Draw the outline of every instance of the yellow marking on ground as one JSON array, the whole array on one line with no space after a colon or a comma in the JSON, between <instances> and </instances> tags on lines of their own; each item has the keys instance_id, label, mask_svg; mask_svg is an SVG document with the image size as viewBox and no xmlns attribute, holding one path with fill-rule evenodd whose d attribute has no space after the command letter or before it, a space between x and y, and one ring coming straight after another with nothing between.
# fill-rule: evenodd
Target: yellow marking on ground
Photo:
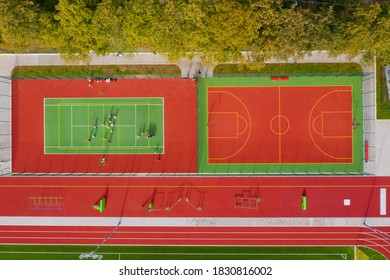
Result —
<instances>
[{"instance_id":1,"label":"yellow marking on ground","mask_svg":"<svg viewBox=\"0 0 390 280\"><path fill-rule=\"evenodd\" d=\"M248 123L246 119L240 115L238 115L238 117L244 120L245 124L245 129L240 133L238 133L238 135L242 135L243 134L247 131L248 127ZM238 124L238 120L237 118L237 122ZM238 131L238 128L237 129Z\"/></svg>"},{"instance_id":2,"label":"yellow marking on ground","mask_svg":"<svg viewBox=\"0 0 390 280\"><path fill-rule=\"evenodd\" d=\"M89 150L98 149L103 149L106 147L104 146L97 146L87 147L89 148L82 146L78 147L66 147L67 150L82 150L86 148ZM150 149L148 148L153 147L155 146L142 147L138 146L124 147L118 147L114 146L109 149L111 149L115 150L116 149L121 149L125 150L126 149ZM48 149L54 149L54 147L50 147L49 145Z\"/></svg>"},{"instance_id":3,"label":"yellow marking on ground","mask_svg":"<svg viewBox=\"0 0 390 280\"><path fill-rule=\"evenodd\" d=\"M234 98L242 105L246 112L248 116L248 120L249 122L248 127L249 129L247 138L245 140L244 144L234 153L226 157L220 158L212 158L208 157L208 163L210 163L210 160L225 160L233 157L243 150L247 143L251 135L251 118L250 113L247 107L243 101L234 94L226 91L210 91L207 93L216 93L218 92L230 95L231 96ZM208 135L207 133L207 137L210 138Z\"/></svg>"},{"instance_id":4,"label":"yellow marking on ground","mask_svg":"<svg viewBox=\"0 0 390 280\"><path fill-rule=\"evenodd\" d=\"M73 108L73 106L81 105L82 106L87 106L87 111L88 115L87 120L88 122L86 126L87 128L87 139L89 139L91 135L92 128L90 110L91 106L94 107L98 107L103 106L102 117L102 124L104 119L105 113L105 107L106 103L102 102L97 103L85 102L75 102L61 103L63 99L59 99L56 101L60 103L50 104L45 104L45 107L57 106L58 112L58 143L56 147L48 147L48 149L64 149L60 145L61 140L60 123L60 107L64 105L64 108L69 107ZM151 110L153 110L152 106L163 106L164 104L160 102L161 98L146 98L147 100L151 99L150 101L140 102L129 102L125 101L121 102L115 102L114 106L124 106L124 108L140 106L147 106L148 122L148 127L151 120ZM104 126L102 129L102 146L98 147L93 145L89 141L87 146L75 147L67 147L66 150L79 150L83 155L84 149L86 153L90 149L95 151L97 150L106 148L106 143L103 138L104 136ZM114 149L121 150L132 150L136 149L143 150L147 150L153 147L152 143L148 141L147 147L138 147L140 146L133 147L114 147ZM119 118L117 123L118 129L118 146L120 145L120 123ZM111 99L109 98L103 98L104 101ZM98 127L100 125L98 121ZM145 154L142 151L141 154Z\"/></svg>"},{"instance_id":5,"label":"yellow marking on ground","mask_svg":"<svg viewBox=\"0 0 390 280\"><path fill-rule=\"evenodd\" d=\"M148 121L147 125L151 126L150 125L150 106L148 103ZM148 144L150 149L150 139L148 139ZM149 128L148 131L150 128L149 126ZM149 132L150 134L150 131Z\"/></svg>"},{"instance_id":6,"label":"yellow marking on ground","mask_svg":"<svg viewBox=\"0 0 390 280\"><path fill-rule=\"evenodd\" d=\"M284 116L280 115L275 115L271 120L269 124L270 128L270 129L274 134L279 135L279 137L285 134L289 131L291 125L289 119ZM285 131L282 132L281 129L281 119L283 118L285 119L287 123L287 127ZM272 125L275 118L279 118L278 119L279 130L278 131L274 130Z\"/></svg>"},{"instance_id":7,"label":"yellow marking on ground","mask_svg":"<svg viewBox=\"0 0 390 280\"><path fill-rule=\"evenodd\" d=\"M277 162L248 162L240 163L242 162L238 163L229 163L229 165L285 165L289 164L300 165L308 165L310 166L318 164L319 165L352 165L352 162L324 162L297 162L299 163L293 162L285 162L281 163ZM214 162L211 164L221 164L223 165L227 163L224 163ZM221 173L221 175L225 174L226 176L226 173ZM361 173L357 172L355 173L359 174Z\"/></svg>"},{"instance_id":8,"label":"yellow marking on ground","mask_svg":"<svg viewBox=\"0 0 390 280\"><path fill-rule=\"evenodd\" d=\"M60 107L58 103L58 146L62 146L60 144Z\"/></svg>"},{"instance_id":9,"label":"yellow marking on ground","mask_svg":"<svg viewBox=\"0 0 390 280\"><path fill-rule=\"evenodd\" d=\"M282 136L279 132L279 138L278 136L279 142L279 163L283 162L282 161ZM281 102L280 85L278 88L278 115L281 116ZM281 117L278 118L279 127L278 128L280 133L281 129Z\"/></svg>"},{"instance_id":10,"label":"yellow marking on ground","mask_svg":"<svg viewBox=\"0 0 390 280\"><path fill-rule=\"evenodd\" d=\"M88 127L90 124L90 110L89 103L87 107L88 107ZM88 139L87 137L88 140L90 136L90 132L87 128L88 137L87 135ZM90 145L90 142L88 142L88 149Z\"/></svg>"},{"instance_id":11,"label":"yellow marking on ground","mask_svg":"<svg viewBox=\"0 0 390 280\"><path fill-rule=\"evenodd\" d=\"M102 130L102 145L105 146L105 142L104 138L105 134L105 122L104 124L105 118L105 108L104 110L105 105L103 103L102 108L103 106L102 117L102 125L103 123Z\"/></svg>"},{"instance_id":12,"label":"yellow marking on ground","mask_svg":"<svg viewBox=\"0 0 390 280\"><path fill-rule=\"evenodd\" d=\"M312 118L313 112L317 105L325 98L331 94L338 92L349 92L351 95L352 97L352 93L351 90L334 90L325 94L317 100L317 101L312 107L311 111L309 115L308 122L308 129L311 140L315 147L323 154L329 157L330 158L337 160L352 160L353 158L353 151L352 153L352 157L337 157L333 156L328 153L327 153L322 149L319 146L314 139L312 132L312 127L313 123L310 123Z\"/></svg>"},{"instance_id":13,"label":"yellow marking on ground","mask_svg":"<svg viewBox=\"0 0 390 280\"><path fill-rule=\"evenodd\" d=\"M118 125L118 146L120 146L120 132L119 117L119 112L118 110L117 112L116 118ZM118 104L118 109L119 111L119 106Z\"/></svg>"},{"instance_id":14,"label":"yellow marking on ground","mask_svg":"<svg viewBox=\"0 0 390 280\"><path fill-rule=\"evenodd\" d=\"M59 106L65 106L80 105L84 105L99 106L104 105L109 106L113 106L113 104L99 103L80 102L75 102L73 103L58 103ZM115 104L116 105L150 105L150 104L154 106L156 105L160 105L162 106L163 104L156 103L144 102L120 102ZM46 107L55 106L55 104L47 104Z\"/></svg>"},{"instance_id":15,"label":"yellow marking on ground","mask_svg":"<svg viewBox=\"0 0 390 280\"><path fill-rule=\"evenodd\" d=\"M238 130L238 112L209 112L209 116L213 114L235 114L236 116L236 123L237 129L236 136L212 136L208 138L211 139L237 139L239 137ZM242 118L245 120L243 117ZM212 123L211 121L210 124Z\"/></svg>"}]
</instances>

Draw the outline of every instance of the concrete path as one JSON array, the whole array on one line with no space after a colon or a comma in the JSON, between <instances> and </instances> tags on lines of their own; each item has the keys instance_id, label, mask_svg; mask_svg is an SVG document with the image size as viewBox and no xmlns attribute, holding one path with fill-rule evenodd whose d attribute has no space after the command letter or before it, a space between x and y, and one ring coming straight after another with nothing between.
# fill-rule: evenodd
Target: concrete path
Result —
<instances>
[{"instance_id":1,"label":"concrete path","mask_svg":"<svg viewBox=\"0 0 390 280\"><path fill-rule=\"evenodd\" d=\"M120 219L120 217L29 217L0 217L0 225L21 226L116 226L121 220L121 226L155 226L168 227L172 226L195 227L199 226L214 227L276 227L293 226L297 227L301 226L305 227L312 226L316 227L331 226L363 226L365 222L368 226L390 226L390 218L165 218L161 217L157 218L133 218L127 217Z\"/></svg>"},{"instance_id":2,"label":"concrete path","mask_svg":"<svg viewBox=\"0 0 390 280\"><path fill-rule=\"evenodd\" d=\"M375 174L378 176L388 176L390 172L390 121L386 120L376 120L375 124L376 128L375 142L376 147L375 151L376 165L377 166Z\"/></svg>"}]
</instances>

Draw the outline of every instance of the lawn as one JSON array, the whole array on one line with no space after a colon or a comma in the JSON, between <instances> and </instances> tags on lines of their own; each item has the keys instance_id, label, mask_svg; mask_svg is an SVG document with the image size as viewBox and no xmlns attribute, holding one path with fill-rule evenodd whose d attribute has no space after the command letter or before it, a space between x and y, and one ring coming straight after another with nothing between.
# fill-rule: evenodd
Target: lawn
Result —
<instances>
[{"instance_id":1,"label":"lawn","mask_svg":"<svg viewBox=\"0 0 390 280\"><path fill-rule=\"evenodd\" d=\"M41 78L80 78L106 76L125 77L134 77L147 75L167 77L181 77L181 69L176 65L170 65L89 65L45 66L18 66L13 69L12 74L12 79Z\"/></svg>"},{"instance_id":2,"label":"lawn","mask_svg":"<svg viewBox=\"0 0 390 280\"><path fill-rule=\"evenodd\" d=\"M386 78L385 73L383 67L385 66L378 61L377 64L377 71L376 75L377 91L376 95L377 111L377 118L380 119L390 119L390 101L387 92Z\"/></svg>"},{"instance_id":3,"label":"lawn","mask_svg":"<svg viewBox=\"0 0 390 280\"><path fill-rule=\"evenodd\" d=\"M102 255L104 260L354 260L354 247L327 247L323 246L319 247L259 247L255 246L251 247L222 247L209 246L205 247L193 246L181 246L177 247L165 246L104 246L99 249L96 254ZM96 247L91 246L63 245L0 245L0 260L79 260L79 254L92 252ZM384 259L383 256L372 250L365 248L359 248L371 259Z\"/></svg>"},{"instance_id":4,"label":"lawn","mask_svg":"<svg viewBox=\"0 0 390 280\"><path fill-rule=\"evenodd\" d=\"M252 69L247 66L238 64L220 64L215 67L213 72L215 76L221 75L236 74L313 74L326 73L331 75L335 75L337 73L352 73L350 74L362 73L362 69L360 65L356 63L276 63L274 64L265 64L265 66L259 70L260 69Z\"/></svg>"}]
</instances>

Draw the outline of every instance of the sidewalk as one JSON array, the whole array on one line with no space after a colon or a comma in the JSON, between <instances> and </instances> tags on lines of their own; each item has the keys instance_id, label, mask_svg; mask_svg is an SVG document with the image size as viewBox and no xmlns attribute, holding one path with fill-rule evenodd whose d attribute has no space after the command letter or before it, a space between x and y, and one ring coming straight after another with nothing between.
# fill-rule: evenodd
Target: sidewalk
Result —
<instances>
[{"instance_id":1,"label":"sidewalk","mask_svg":"<svg viewBox=\"0 0 390 280\"><path fill-rule=\"evenodd\" d=\"M297 227L305 227L350 226L364 226L365 223L370 226L376 227L381 226L390 226L390 218L297 218L165 218L161 217L155 218L138 218L102 217L11 217L4 216L0 218L0 225L5 226L96 226L116 226L121 220L121 226L141 226L168 227L172 226L191 227L280 227L292 226Z\"/></svg>"}]
</instances>

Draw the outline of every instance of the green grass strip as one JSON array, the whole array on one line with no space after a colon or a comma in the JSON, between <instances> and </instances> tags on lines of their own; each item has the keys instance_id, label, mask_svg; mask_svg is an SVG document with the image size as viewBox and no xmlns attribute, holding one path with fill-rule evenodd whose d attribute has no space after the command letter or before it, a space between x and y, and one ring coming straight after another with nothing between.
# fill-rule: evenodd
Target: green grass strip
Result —
<instances>
[{"instance_id":1,"label":"green grass strip","mask_svg":"<svg viewBox=\"0 0 390 280\"><path fill-rule=\"evenodd\" d=\"M383 255L372 249L364 247L358 247L358 248L368 259L369 260L386 260L386 259ZM365 257L364 259L366 259Z\"/></svg>"},{"instance_id":2,"label":"green grass strip","mask_svg":"<svg viewBox=\"0 0 390 280\"><path fill-rule=\"evenodd\" d=\"M95 253L103 256L103 260L207 260L350 260L354 259L354 248L346 246L333 247L317 246L297 247L299 246L284 247L238 246L234 247L228 246L103 246ZM96 249L96 246L58 245L0 245L0 260L78 260L81 253L88 253ZM382 256L372 250L372 258L379 258Z\"/></svg>"},{"instance_id":3,"label":"green grass strip","mask_svg":"<svg viewBox=\"0 0 390 280\"><path fill-rule=\"evenodd\" d=\"M68 78L80 78L106 76L119 77L135 77L149 75L153 77L155 76L170 77L181 77L181 69L176 65L171 65L83 65L69 66L71 65L63 66L18 66L13 69L12 74L12 79L33 79Z\"/></svg>"},{"instance_id":4,"label":"green grass strip","mask_svg":"<svg viewBox=\"0 0 390 280\"><path fill-rule=\"evenodd\" d=\"M274 64L265 64L263 68L260 69L252 68L249 66L241 64L220 64L215 67L213 71L213 75L226 74L270 74L268 73L277 74L287 74L292 73L296 74L325 73L329 74L342 73L362 73L362 69L360 65L356 63L276 63Z\"/></svg>"},{"instance_id":5,"label":"green grass strip","mask_svg":"<svg viewBox=\"0 0 390 280\"><path fill-rule=\"evenodd\" d=\"M376 97L377 109L377 118L380 119L390 119L390 102L387 89L386 78L385 73L383 67L385 66L378 61L376 65L377 69L376 77L377 89Z\"/></svg>"}]
</instances>

